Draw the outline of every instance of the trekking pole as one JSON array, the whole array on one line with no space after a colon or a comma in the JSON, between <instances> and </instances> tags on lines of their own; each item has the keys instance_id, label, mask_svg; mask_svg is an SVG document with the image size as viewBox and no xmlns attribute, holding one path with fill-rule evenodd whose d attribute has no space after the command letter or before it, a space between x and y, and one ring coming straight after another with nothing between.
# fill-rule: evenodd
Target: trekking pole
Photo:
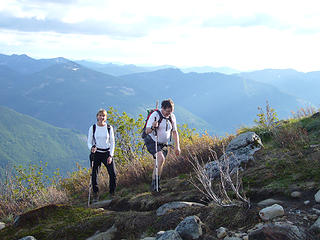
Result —
<instances>
[{"instance_id":1,"label":"trekking pole","mask_svg":"<svg viewBox=\"0 0 320 240\"><path fill-rule=\"evenodd\" d=\"M158 171L158 163L157 150L158 138L157 131L155 128L155 134L156 138L155 145L156 157L155 161L156 160L155 166L156 170L155 173L156 177L155 175L156 179L156 191L159 192L159 186ZM155 120L156 122L156 118L155 116Z\"/></svg>"},{"instance_id":2,"label":"trekking pole","mask_svg":"<svg viewBox=\"0 0 320 240\"><path fill-rule=\"evenodd\" d=\"M92 172L93 166L93 162L92 160L90 164L91 166L91 172L89 186L88 201L88 207L90 207L90 201L92 186Z\"/></svg>"}]
</instances>

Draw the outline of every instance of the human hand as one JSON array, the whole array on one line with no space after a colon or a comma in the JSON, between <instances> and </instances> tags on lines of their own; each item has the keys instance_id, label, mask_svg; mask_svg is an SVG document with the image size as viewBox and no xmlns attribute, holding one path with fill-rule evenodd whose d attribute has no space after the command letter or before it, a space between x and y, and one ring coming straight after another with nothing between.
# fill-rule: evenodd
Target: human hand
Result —
<instances>
[{"instance_id":1,"label":"human hand","mask_svg":"<svg viewBox=\"0 0 320 240\"><path fill-rule=\"evenodd\" d=\"M154 128L157 128L159 124L158 125L158 121L154 121L152 124L153 129Z\"/></svg>"},{"instance_id":2,"label":"human hand","mask_svg":"<svg viewBox=\"0 0 320 240\"><path fill-rule=\"evenodd\" d=\"M111 164L112 162L112 157L110 155L107 159L107 164Z\"/></svg>"},{"instance_id":3,"label":"human hand","mask_svg":"<svg viewBox=\"0 0 320 240\"><path fill-rule=\"evenodd\" d=\"M176 147L178 148L175 148L175 152L176 156L179 156L181 152L181 151L180 147Z\"/></svg>"},{"instance_id":4,"label":"human hand","mask_svg":"<svg viewBox=\"0 0 320 240\"><path fill-rule=\"evenodd\" d=\"M97 151L97 148L93 146L91 149L91 152L94 153Z\"/></svg>"}]
</instances>

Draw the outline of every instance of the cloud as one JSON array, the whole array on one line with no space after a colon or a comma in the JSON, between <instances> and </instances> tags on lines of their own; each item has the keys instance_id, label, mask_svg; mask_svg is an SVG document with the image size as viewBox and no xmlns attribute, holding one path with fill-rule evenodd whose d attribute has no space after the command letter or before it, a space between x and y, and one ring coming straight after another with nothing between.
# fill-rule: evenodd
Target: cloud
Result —
<instances>
[{"instance_id":1,"label":"cloud","mask_svg":"<svg viewBox=\"0 0 320 240\"><path fill-rule=\"evenodd\" d=\"M87 20L82 22L74 23L66 23L60 20L56 19L38 19L34 17L28 18L20 18L7 14L0 12L0 29L23 31L24 32L52 32L68 34L76 34L99 35L104 35L118 37L140 37L146 34L145 30L138 27L137 25L133 26L116 24L112 24L111 22L91 20Z\"/></svg>"},{"instance_id":2,"label":"cloud","mask_svg":"<svg viewBox=\"0 0 320 240\"><path fill-rule=\"evenodd\" d=\"M246 16L233 17L231 16L216 16L218 17L208 19L203 22L203 26L206 27L217 27L221 28L230 27L247 27L262 26L266 26L272 28L279 29L283 29L289 27L282 24L280 24L276 19L269 15L265 14L254 14L256 15Z\"/></svg>"},{"instance_id":3,"label":"cloud","mask_svg":"<svg viewBox=\"0 0 320 240\"><path fill-rule=\"evenodd\" d=\"M72 4L78 2L78 0L17 0L18 3L25 4L31 4L40 3L42 4L46 3L61 4L65 5Z\"/></svg>"}]
</instances>

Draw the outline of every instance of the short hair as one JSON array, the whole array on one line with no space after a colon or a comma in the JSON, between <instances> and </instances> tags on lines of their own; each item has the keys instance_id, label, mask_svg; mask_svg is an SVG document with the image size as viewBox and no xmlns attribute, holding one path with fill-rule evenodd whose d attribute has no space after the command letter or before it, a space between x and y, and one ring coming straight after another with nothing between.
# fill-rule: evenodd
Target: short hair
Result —
<instances>
[{"instance_id":1,"label":"short hair","mask_svg":"<svg viewBox=\"0 0 320 240\"><path fill-rule=\"evenodd\" d=\"M170 108L173 110L174 110L174 104L172 100L173 99L165 99L167 100L163 100L161 104L161 108L165 109Z\"/></svg>"},{"instance_id":2,"label":"short hair","mask_svg":"<svg viewBox=\"0 0 320 240\"><path fill-rule=\"evenodd\" d=\"M99 109L98 113L97 111L96 117L99 117L97 116L101 113L105 115L106 117L107 115L107 111L104 109Z\"/></svg>"}]
</instances>

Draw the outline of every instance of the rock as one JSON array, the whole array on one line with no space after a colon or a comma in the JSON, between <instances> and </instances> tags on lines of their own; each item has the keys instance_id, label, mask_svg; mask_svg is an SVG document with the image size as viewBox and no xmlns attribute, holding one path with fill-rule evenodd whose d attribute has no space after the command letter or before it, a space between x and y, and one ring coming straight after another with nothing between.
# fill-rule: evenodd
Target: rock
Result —
<instances>
[{"instance_id":1,"label":"rock","mask_svg":"<svg viewBox=\"0 0 320 240\"><path fill-rule=\"evenodd\" d=\"M5 223L1 222L0 223L0 229L1 231L4 227L5 229Z\"/></svg>"},{"instance_id":2,"label":"rock","mask_svg":"<svg viewBox=\"0 0 320 240\"><path fill-rule=\"evenodd\" d=\"M265 199L267 200L260 201L258 204L258 206L263 207L272 206L270 205L277 204L281 204L282 202L283 201L272 199Z\"/></svg>"},{"instance_id":3,"label":"rock","mask_svg":"<svg viewBox=\"0 0 320 240\"><path fill-rule=\"evenodd\" d=\"M315 201L318 203L320 203L320 189L315 195Z\"/></svg>"},{"instance_id":4,"label":"rock","mask_svg":"<svg viewBox=\"0 0 320 240\"><path fill-rule=\"evenodd\" d=\"M191 202L169 202L171 203L167 203L159 207L156 212L157 216L160 216L166 214L168 211L181 208L192 207L204 207L205 205L199 203Z\"/></svg>"},{"instance_id":5,"label":"rock","mask_svg":"<svg viewBox=\"0 0 320 240\"><path fill-rule=\"evenodd\" d=\"M102 201L99 201L91 204L90 207L93 208L106 208L111 204L112 200L106 200Z\"/></svg>"},{"instance_id":6,"label":"rock","mask_svg":"<svg viewBox=\"0 0 320 240\"><path fill-rule=\"evenodd\" d=\"M307 215L307 218L313 221L316 221L318 219L318 215L314 214L310 214L312 215Z\"/></svg>"},{"instance_id":7,"label":"rock","mask_svg":"<svg viewBox=\"0 0 320 240\"><path fill-rule=\"evenodd\" d=\"M166 232L164 231L160 231L158 232L157 233L156 238L157 238L164 234Z\"/></svg>"},{"instance_id":8,"label":"rock","mask_svg":"<svg viewBox=\"0 0 320 240\"><path fill-rule=\"evenodd\" d=\"M308 201L307 199L305 202L304 200L304 205L309 205L310 203L309 199Z\"/></svg>"},{"instance_id":9,"label":"rock","mask_svg":"<svg viewBox=\"0 0 320 240\"><path fill-rule=\"evenodd\" d=\"M249 236L247 235L243 237L243 240L249 240Z\"/></svg>"},{"instance_id":10,"label":"rock","mask_svg":"<svg viewBox=\"0 0 320 240\"><path fill-rule=\"evenodd\" d=\"M294 198L301 198L302 194L302 193L298 191L295 191L291 193L291 197Z\"/></svg>"},{"instance_id":11,"label":"rock","mask_svg":"<svg viewBox=\"0 0 320 240\"><path fill-rule=\"evenodd\" d=\"M195 216L188 216L190 217L186 217L183 221L179 223L175 230L178 232L181 237L185 240L197 239L202 236L202 227L201 227L203 223L201 221L199 217Z\"/></svg>"},{"instance_id":12,"label":"rock","mask_svg":"<svg viewBox=\"0 0 320 240\"><path fill-rule=\"evenodd\" d=\"M310 227L310 230L316 233L320 233L320 216L315 223Z\"/></svg>"},{"instance_id":13,"label":"rock","mask_svg":"<svg viewBox=\"0 0 320 240\"><path fill-rule=\"evenodd\" d=\"M318 215L320 215L320 210L316 208L312 208L312 211L316 213Z\"/></svg>"},{"instance_id":14,"label":"rock","mask_svg":"<svg viewBox=\"0 0 320 240\"><path fill-rule=\"evenodd\" d=\"M241 163L247 163L251 160L254 160L253 156L255 152L261 149L262 143L260 137L256 133L252 132L247 132L242 134L241 134L232 140L227 147L224 155L220 157L219 161L222 165L223 170L228 166L224 166L225 162L224 159L228 159L230 172L231 174L239 167ZM216 160L211 162L209 162L205 165L205 169L210 179L213 179L220 175L219 166Z\"/></svg>"},{"instance_id":15,"label":"rock","mask_svg":"<svg viewBox=\"0 0 320 240\"><path fill-rule=\"evenodd\" d=\"M156 238L154 237L148 237L141 239L142 240L156 240Z\"/></svg>"},{"instance_id":16,"label":"rock","mask_svg":"<svg viewBox=\"0 0 320 240\"><path fill-rule=\"evenodd\" d=\"M225 237L224 240L242 240L242 238L236 237Z\"/></svg>"},{"instance_id":17,"label":"rock","mask_svg":"<svg viewBox=\"0 0 320 240\"><path fill-rule=\"evenodd\" d=\"M272 205L263 209L259 212L259 215L261 219L266 221L274 218L279 216L283 216L284 214L284 210L282 206L277 204Z\"/></svg>"},{"instance_id":18,"label":"rock","mask_svg":"<svg viewBox=\"0 0 320 240\"><path fill-rule=\"evenodd\" d=\"M173 230L167 230L169 231L165 231L161 236L156 238L156 240L182 240L182 239L177 231Z\"/></svg>"},{"instance_id":19,"label":"rock","mask_svg":"<svg viewBox=\"0 0 320 240\"><path fill-rule=\"evenodd\" d=\"M36 240L36 238L32 236L27 236L25 237L18 240Z\"/></svg>"},{"instance_id":20,"label":"rock","mask_svg":"<svg viewBox=\"0 0 320 240\"><path fill-rule=\"evenodd\" d=\"M252 240L267 240L271 239L284 240L301 240L306 239L306 235L305 231L292 224L280 222L276 222L278 223L264 225L263 227L259 229L249 233L249 239Z\"/></svg>"},{"instance_id":21,"label":"rock","mask_svg":"<svg viewBox=\"0 0 320 240\"><path fill-rule=\"evenodd\" d=\"M217 229L216 232L217 232L217 236L219 239L223 238L227 236L227 229L223 227L221 227Z\"/></svg>"},{"instance_id":22,"label":"rock","mask_svg":"<svg viewBox=\"0 0 320 240\"><path fill-rule=\"evenodd\" d=\"M86 239L88 240L110 240L114 239L117 229L114 224L112 227L105 232L99 233L89 238Z\"/></svg>"}]
</instances>

